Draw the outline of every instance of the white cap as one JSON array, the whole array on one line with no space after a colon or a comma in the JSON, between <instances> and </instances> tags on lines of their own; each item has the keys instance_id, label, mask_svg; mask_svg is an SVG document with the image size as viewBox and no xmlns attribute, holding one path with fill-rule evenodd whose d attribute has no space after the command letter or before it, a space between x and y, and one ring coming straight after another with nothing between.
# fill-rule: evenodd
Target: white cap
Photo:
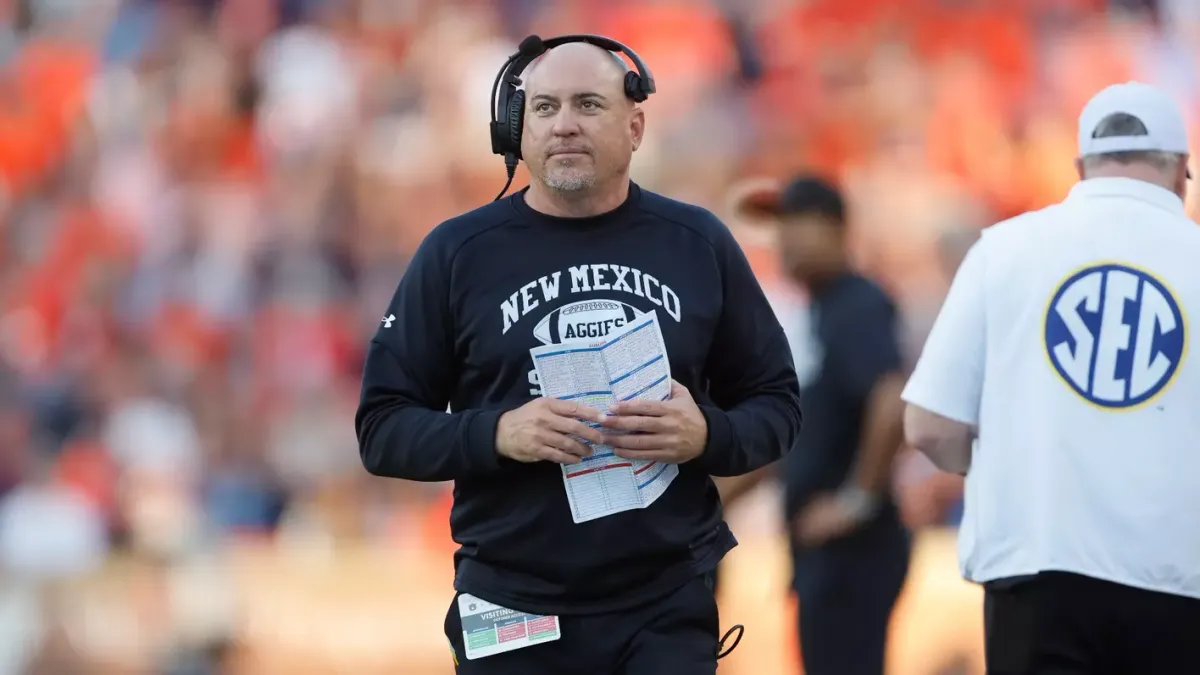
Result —
<instances>
[{"instance_id":1,"label":"white cap","mask_svg":"<svg viewBox=\"0 0 1200 675\"><path fill-rule=\"evenodd\" d=\"M1112 85L1097 93L1085 106L1080 116L1078 138L1080 157L1118 152L1137 151L1157 151L1185 155L1189 154L1187 128L1179 106L1162 90L1147 84L1133 81ZM1122 113L1135 117L1143 123L1148 133L1141 135L1092 138L1101 121L1112 115Z\"/></svg>"}]
</instances>

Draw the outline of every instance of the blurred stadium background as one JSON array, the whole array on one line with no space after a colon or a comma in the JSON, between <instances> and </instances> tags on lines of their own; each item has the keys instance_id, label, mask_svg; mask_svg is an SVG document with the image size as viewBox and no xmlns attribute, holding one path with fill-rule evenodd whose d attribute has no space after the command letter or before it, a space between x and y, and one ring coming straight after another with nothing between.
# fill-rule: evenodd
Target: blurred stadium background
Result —
<instances>
[{"instance_id":1,"label":"blurred stadium background","mask_svg":"<svg viewBox=\"0 0 1200 675\"><path fill-rule=\"evenodd\" d=\"M1200 4L1192 0L473 0L0 0L0 674L444 674L452 672L441 623L452 592L447 487L370 478L359 466L352 424L362 351L416 243L437 222L493 198L504 172L486 143L487 92L495 71L525 33L596 32L627 42L650 62L661 92L648 102L649 141L636 156L635 179L651 189L708 206L734 227L790 329L802 333L804 299L777 274L769 228L753 227L729 207L746 182L806 169L839 179L851 196L858 262L902 299L913 354L947 287L946 258L990 221L1059 199L1073 182L1074 120L1087 96L1105 84L1135 78L1164 84L1199 122ZM954 556L955 483L908 456L896 474L906 516L919 531L914 567L894 622L893 674L982 673L980 594L957 577ZM767 484L728 514L742 544L728 560L721 604L725 623L746 623L746 638L720 672L765 675L799 672L775 489Z\"/></svg>"}]
</instances>

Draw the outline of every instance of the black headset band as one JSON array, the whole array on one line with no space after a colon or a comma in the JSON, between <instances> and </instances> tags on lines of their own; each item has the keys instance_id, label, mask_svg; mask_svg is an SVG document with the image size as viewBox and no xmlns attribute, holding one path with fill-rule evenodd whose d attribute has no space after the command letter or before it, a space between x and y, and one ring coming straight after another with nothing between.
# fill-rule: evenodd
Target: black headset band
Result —
<instances>
[{"instance_id":1,"label":"black headset band","mask_svg":"<svg viewBox=\"0 0 1200 675\"><path fill-rule=\"evenodd\" d=\"M492 123L506 119L512 93L520 83L519 76L536 59L547 51L561 45L574 42L588 43L614 53L624 54L632 61L639 76L640 89L647 95L656 91L653 75L646 64L636 52L627 46L615 40L603 36L591 34L567 34L543 40L532 36L523 41L520 50L510 56L498 73L493 85L491 97L492 105Z\"/></svg>"},{"instance_id":2,"label":"black headset band","mask_svg":"<svg viewBox=\"0 0 1200 675\"><path fill-rule=\"evenodd\" d=\"M519 74L524 71L537 56L531 56L518 52L510 56L495 78L491 94L492 107L491 118L494 123L506 117L511 93L517 87ZM505 89L501 90L503 84Z\"/></svg>"}]
</instances>

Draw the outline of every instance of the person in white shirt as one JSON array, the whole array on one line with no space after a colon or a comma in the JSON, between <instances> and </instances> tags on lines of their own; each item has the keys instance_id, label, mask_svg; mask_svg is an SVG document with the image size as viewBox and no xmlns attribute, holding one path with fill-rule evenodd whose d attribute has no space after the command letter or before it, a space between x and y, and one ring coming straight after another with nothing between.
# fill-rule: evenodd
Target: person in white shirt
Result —
<instances>
[{"instance_id":1,"label":"person in white shirt","mask_svg":"<svg viewBox=\"0 0 1200 675\"><path fill-rule=\"evenodd\" d=\"M988 675L1092 673L1200 673L1200 365L1187 355L1196 348L1189 317L1200 315L1200 229L1184 215L1189 147L1183 115L1165 93L1144 83L1130 82L1105 88L1086 105L1080 117L1078 170L1081 180L1061 203L991 226L968 252L904 391L906 439L944 470L966 475L966 505L959 546L962 575L984 585Z\"/></svg>"}]
</instances>

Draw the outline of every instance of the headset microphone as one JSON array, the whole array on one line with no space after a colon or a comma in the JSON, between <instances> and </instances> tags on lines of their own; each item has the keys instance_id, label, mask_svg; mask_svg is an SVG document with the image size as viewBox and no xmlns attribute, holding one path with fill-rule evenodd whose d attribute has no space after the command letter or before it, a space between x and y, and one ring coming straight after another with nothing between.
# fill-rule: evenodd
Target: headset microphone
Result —
<instances>
[{"instance_id":1,"label":"headset microphone","mask_svg":"<svg viewBox=\"0 0 1200 675\"><path fill-rule=\"evenodd\" d=\"M531 35L522 40L518 47L518 53L524 55L530 55L534 57L538 56L546 51L545 43L538 35Z\"/></svg>"},{"instance_id":2,"label":"headset microphone","mask_svg":"<svg viewBox=\"0 0 1200 675\"><path fill-rule=\"evenodd\" d=\"M511 186L521 155L521 140L524 119L525 93L520 87L522 83L520 75L531 63L547 51L560 45L572 42L588 43L614 53L624 53L633 63L636 70L626 73L624 87L626 96L639 104L657 89L649 68L633 50L617 41L599 35L573 34L542 40L538 35L530 35L521 41L516 52L509 57L497 75L492 88L490 134L493 153L503 156L507 172L507 183L493 201L501 199Z\"/></svg>"}]
</instances>

